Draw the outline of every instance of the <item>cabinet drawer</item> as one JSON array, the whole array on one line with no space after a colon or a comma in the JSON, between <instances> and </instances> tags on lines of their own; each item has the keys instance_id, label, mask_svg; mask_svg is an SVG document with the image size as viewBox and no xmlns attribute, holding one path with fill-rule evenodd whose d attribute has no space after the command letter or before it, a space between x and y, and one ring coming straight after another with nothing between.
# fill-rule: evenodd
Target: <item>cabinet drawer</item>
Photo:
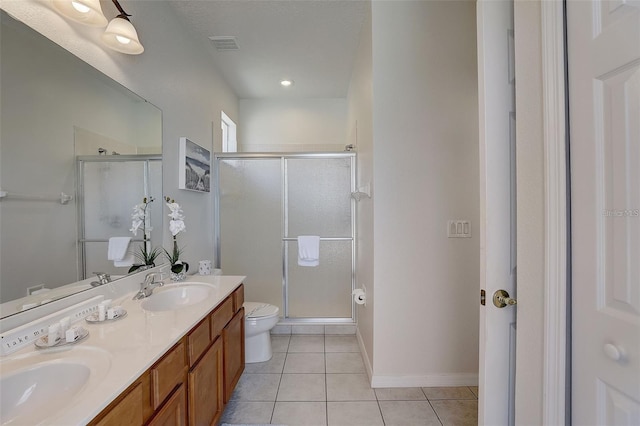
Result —
<instances>
[{"instance_id":1,"label":"cabinet drawer","mask_svg":"<svg viewBox=\"0 0 640 426\"><path fill-rule=\"evenodd\" d=\"M233 309L234 313L238 311L243 305L244 301L244 285L242 284L234 291L233 296Z\"/></svg>"},{"instance_id":2,"label":"cabinet drawer","mask_svg":"<svg viewBox=\"0 0 640 426\"><path fill-rule=\"evenodd\" d=\"M182 341L166 354L155 366L151 368L151 395L153 410L157 409L176 386L183 382L186 371L185 356L185 346L184 341Z\"/></svg>"},{"instance_id":3,"label":"cabinet drawer","mask_svg":"<svg viewBox=\"0 0 640 426\"><path fill-rule=\"evenodd\" d=\"M222 330L231 319L234 313L232 296L229 296L214 312L211 317L211 340L215 340L215 338L221 334Z\"/></svg>"},{"instance_id":4,"label":"cabinet drawer","mask_svg":"<svg viewBox=\"0 0 640 426\"><path fill-rule=\"evenodd\" d=\"M185 426L187 423L187 407L185 385L181 385L173 394L162 408L158 412L154 418L149 422L148 426Z\"/></svg>"},{"instance_id":5,"label":"cabinet drawer","mask_svg":"<svg viewBox=\"0 0 640 426\"><path fill-rule=\"evenodd\" d=\"M189 366L192 367L208 347L210 342L210 320L208 316L188 334L187 339L187 344L189 360Z\"/></svg>"}]
</instances>

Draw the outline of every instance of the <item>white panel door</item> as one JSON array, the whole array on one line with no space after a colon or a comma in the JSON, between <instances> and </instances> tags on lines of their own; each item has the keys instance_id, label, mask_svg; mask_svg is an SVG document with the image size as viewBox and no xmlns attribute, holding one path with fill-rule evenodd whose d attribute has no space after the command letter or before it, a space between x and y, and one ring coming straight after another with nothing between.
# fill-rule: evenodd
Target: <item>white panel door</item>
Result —
<instances>
[{"instance_id":1,"label":"white panel door","mask_svg":"<svg viewBox=\"0 0 640 426\"><path fill-rule=\"evenodd\" d=\"M478 420L480 425L505 425L514 423L514 403L516 306L499 308L493 305L492 296L498 290L506 290L512 298L516 298L516 269L515 234L516 230L515 189L515 83L513 49L513 1L486 0L477 2L479 97L481 213L480 235L481 243L481 290L485 290L486 300L480 311L479 394Z\"/></svg>"},{"instance_id":2,"label":"white panel door","mask_svg":"<svg viewBox=\"0 0 640 426\"><path fill-rule=\"evenodd\" d=\"M625 0L582 1L568 1L568 37L572 215L572 417L574 425L640 425L640 121L640 2Z\"/></svg>"}]
</instances>

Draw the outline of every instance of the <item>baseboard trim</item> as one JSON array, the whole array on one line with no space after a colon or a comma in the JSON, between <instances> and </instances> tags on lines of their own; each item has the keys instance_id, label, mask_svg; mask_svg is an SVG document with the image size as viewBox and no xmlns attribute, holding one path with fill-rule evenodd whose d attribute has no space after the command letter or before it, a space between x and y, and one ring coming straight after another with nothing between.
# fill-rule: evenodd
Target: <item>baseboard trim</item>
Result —
<instances>
[{"instance_id":1,"label":"baseboard trim","mask_svg":"<svg viewBox=\"0 0 640 426\"><path fill-rule=\"evenodd\" d=\"M372 388L388 388L411 387L441 387L464 386L478 386L478 373L460 373L400 376L396 376L374 375L371 363L362 338L359 328L356 328L356 336L367 374Z\"/></svg>"},{"instance_id":2,"label":"baseboard trim","mask_svg":"<svg viewBox=\"0 0 640 426\"><path fill-rule=\"evenodd\" d=\"M360 333L360 329L356 327L356 336L360 350L360 352L364 362L367 375L370 383L372 383L372 378L373 374L371 362L367 352L364 344L363 339Z\"/></svg>"},{"instance_id":3,"label":"baseboard trim","mask_svg":"<svg viewBox=\"0 0 640 426\"><path fill-rule=\"evenodd\" d=\"M437 374L414 376L392 376L376 375L371 378L371 387L376 388L411 387L439 387L462 386L478 386L478 374L472 373L454 373L450 374Z\"/></svg>"}]
</instances>

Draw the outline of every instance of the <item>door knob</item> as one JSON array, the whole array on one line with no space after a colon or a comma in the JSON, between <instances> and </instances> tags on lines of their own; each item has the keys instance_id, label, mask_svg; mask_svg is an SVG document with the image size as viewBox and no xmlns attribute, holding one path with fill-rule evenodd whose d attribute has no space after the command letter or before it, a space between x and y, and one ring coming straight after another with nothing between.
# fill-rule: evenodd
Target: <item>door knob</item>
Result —
<instances>
[{"instance_id":1,"label":"door knob","mask_svg":"<svg viewBox=\"0 0 640 426\"><path fill-rule=\"evenodd\" d=\"M617 362L622 361L624 357L624 353L622 349L613 344L609 343L608 343L604 345L604 351L608 358L612 360Z\"/></svg>"},{"instance_id":2,"label":"door knob","mask_svg":"<svg viewBox=\"0 0 640 426\"><path fill-rule=\"evenodd\" d=\"M501 289L496 291L493 296L493 302L496 307L501 308L510 305L516 305L517 303L516 299L510 298L507 291Z\"/></svg>"}]
</instances>

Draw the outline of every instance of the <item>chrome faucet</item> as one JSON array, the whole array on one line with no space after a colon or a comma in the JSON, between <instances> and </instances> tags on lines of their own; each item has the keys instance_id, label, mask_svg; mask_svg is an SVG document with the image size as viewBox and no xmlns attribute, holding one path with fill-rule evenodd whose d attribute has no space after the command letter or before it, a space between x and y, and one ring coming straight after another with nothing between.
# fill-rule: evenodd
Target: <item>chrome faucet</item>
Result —
<instances>
[{"instance_id":1,"label":"chrome faucet","mask_svg":"<svg viewBox=\"0 0 640 426\"><path fill-rule=\"evenodd\" d=\"M111 282L112 281L110 275L111 274L100 272L94 272L92 273L97 275L98 281L92 281L90 284L94 287L100 286Z\"/></svg>"},{"instance_id":2,"label":"chrome faucet","mask_svg":"<svg viewBox=\"0 0 640 426\"><path fill-rule=\"evenodd\" d=\"M139 292L133 297L133 300L137 300L145 298L151 296L154 288L159 287L164 285L164 281L155 281L156 277L160 276L160 280L164 279L163 278L163 273L147 273L144 280L141 284Z\"/></svg>"}]
</instances>

